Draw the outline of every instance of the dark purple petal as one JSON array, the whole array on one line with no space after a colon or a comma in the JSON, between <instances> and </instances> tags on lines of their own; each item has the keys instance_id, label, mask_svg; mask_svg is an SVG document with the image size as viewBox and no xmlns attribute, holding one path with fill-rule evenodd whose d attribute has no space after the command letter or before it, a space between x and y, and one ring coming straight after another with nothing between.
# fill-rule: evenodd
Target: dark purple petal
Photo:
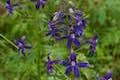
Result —
<instances>
[{"instance_id":1,"label":"dark purple petal","mask_svg":"<svg viewBox=\"0 0 120 80\"><path fill-rule=\"evenodd\" d=\"M74 73L76 77L79 77L80 75L79 68L76 66L74 66Z\"/></svg>"},{"instance_id":2,"label":"dark purple petal","mask_svg":"<svg viewBox=\"0 0 120 80\"><path fill-rule=\"evenodd\" d=\"M76 54L72 53L70 55L70 61L76 61Z\"/></svg>"},{"instance_id":3,"label":"dark purple petal","mask_svg":"<svg viewBox=\"0 0 120 80\"><path fill-rule=\"evenodd\" d=\"M109 72L103 77L107 80L109 79L112 78L112 72Z\"/></svg>"},{"instance_id":4,"label":"dark purple petal","mask_svg":"<svg viewBox=\"0 0 120 80\"><path fill-rule=\"evenodd\" d=\"M38 0L36 6L37 11L38 10L40 6L40 1Z\"/></svg>"},{"instance_id":5,"label":"dark purple petal","mask_svg":"<svg viewBox=\"0 0 120 80\"><path fill-rule=\"evenodd\" d=\"M45 35L48 36L52 34L52 31L50 31Z\"/></svg>"},{"instance_id":6,"label":"dark purple petal","mask_svg":"<svg viewBox=\"0 0 120 80\"><path fill-rule=\"evenodd\" d=\"M10 0L7 0L6 4L6 8L7 8L9 13L12 14L14 9L13 5L10 3Z\"/></svg>"},{"instance_id":7,"label":"dark purple petal","mask_svg":"<svg viewBox=\"0 0 120 80\"><path fill-rule=\"evenodd\" d=\"M65 73L68 77L69 76L72 70L72 66L67 66L67 68Z\"/></svg>"},{"instance_id":8,"label":"dark purple petal","mask_svg":"<svg viewBox=\"0 0 120 80\"><path fill-rule=\"evenodd\" d=\"M81 25L79 25L83 28L85 28L87 21L83 19L81 22Z\"/></svg>"},{"instance_id":9,"label":"dark purple petal","mask_svg":"<svg viewBox=\"0 0 120 80\"><path fill-rule=\"evenodd\" d=\"M23 56L25 56L24 49L25 48L22 48L22 52Z\"/></svg>"},{"instance_id":10,"label":"dark purple petal","mask_svg":"<svg viewBox=\"0 0 120 80\"><path fill-rule=\"evenodd\" d=\"M112 72L108 72L105 76L100 77L100 80L110 80L108 79L112 78Z\"/></svg>"},{"instance_id":11,"label":"dark purple petal","mask_svg":"<svg viewBox=\"0 0 120 80\"><path fill-rule=\"evenodd\" d=\"M86 62L79 62L76 64L80 67L84 67L82 68L87 67L90 65Z\"/></svg>"},{"instance_id":12,"label":"dark purple petal","mask_svg":"<svg viewBox=\"0 0 120 80\"><path fill-rule=\"evenodd\" d=\"M83 29L79 26L75 26L73 31L79 36L81 36L83 32Z\"/></svg>"},{"instance_id":13,"label":"dark purple petal","mask_svg":"<svg viewBox=\"0 0 120 80\"><path fill-rule=\"evenodd\" d=\"M52 73L53 71L53 66L52 65L48 65L47 68L48 73Z\"/></svg>"},{"instance_id":14,"label":"dark purple petal","mask_svg":"<svg viewBox=\"0 0 120 80\"><path fill-rule=\"evenodd\" d=\"M63 60L58 63L64 66L66 66L70 65L69 61Z\"/></svg>"},{"instance_id":15,"label":"dark purple petal","mask_svg":"<svg viewBox=\"0 0 120 80\"><path fill-rule=\"evenodd\" d=\"M75 38L76 39L73 39L74 44L79 47L80 46L80 42Z\"/></svg>"},{"instance_id":16,"label":"dark purple petal","mask_svg":"<svg viewBox=\"0 0 120 80\"><path fill-rule=\"evenodd\" d=\"M90 42L90 46L89 49L90 47L90 52L95 53L96 51L96 46L98 41L98 37L96 36L95 36L90 40L89 44Z\"/></svg>"},{"instance_id":17,"label":"dark purple petal","mask_svg":"<svg viewBox=\"0 0 120 80\"><path fill-rule=\"evenodd\" d=\"M9 4L10 4L10 0L7 0L6 3Z\"/></svg>"},{"instance_id":18,"label":"dark purple petal","mask_svg":"<svg viewBox=\"0 0 120 80\"><path fill-rule=\"evenodd\" d=\"M68 39L67 44L67 48L71 48L72 44L72 40L70 39Z\"/></svg>"}]
</instances>

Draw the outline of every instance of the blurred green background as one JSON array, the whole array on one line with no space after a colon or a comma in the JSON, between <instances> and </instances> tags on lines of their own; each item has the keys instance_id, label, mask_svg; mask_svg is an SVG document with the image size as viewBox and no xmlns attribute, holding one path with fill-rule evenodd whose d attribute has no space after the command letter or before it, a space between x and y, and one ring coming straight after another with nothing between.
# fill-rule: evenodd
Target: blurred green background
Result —
<instances>
[{"instance_id":1,"label":"blurred green background","mask_svg":"<svg viewBox=\"0 0 120 80\"><path fill-rule=\"evenodd\" d=\"M63 0L49 0L44 9L39 9L39 11L36 11L35 7L35 3L34 3L29 0L11 0L13 4L14 3L19 3L19 7L16 7L13 15L9 16L6 14L8 14L6 10L5 9L5 0L0 0L0 7L1 5L0 11L4 11L3 14L0 14L0 34L4 35L6 38L12 41L16 40L16 39L21 37L24 35L26 35L28 43L32 44L32 49L26 53L26 57L22 57L24 56L22 54L18 55L16 48L15 48L10 44L2 38L0 36L0 80L96 80L97 77L104 75L107 71L112 70L113 74L112 80L120 80L120 0L71 0L77 8L77 9L82 10L87 18L88 22L87 28L86 28L85 32L88 37L97 33L99 36L99 42L97 46L97 51L96 56L86 56L87 52L86 50L82 50L77 52L78 56L78 60L83 61L89 61L89 63L94 67L90 68L80 69L81 77L78 79L67 77L64 75L65 69L66 68L59 65L55 66L54 65L56 72L50 75L47 75L46 67L45 62L47 60L47 56L48 52L52 52L51 57L53 59L66 59L68 56L68 52L66 48L66 43L65 41L61 41L57 43L56 42L55 40L50 38L45 35L47 33L48 29L48 21L53 14L54 12L58 11L60 4Z\"/></svg>"}]
</instances>

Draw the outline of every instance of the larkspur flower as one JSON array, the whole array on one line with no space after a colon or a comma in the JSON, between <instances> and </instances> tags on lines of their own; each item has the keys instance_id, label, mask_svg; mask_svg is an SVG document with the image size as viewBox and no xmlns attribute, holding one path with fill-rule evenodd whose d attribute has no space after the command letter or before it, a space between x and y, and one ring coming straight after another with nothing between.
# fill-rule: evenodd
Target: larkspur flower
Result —
<instances>
[{"instance_id":1,"label":"larkspur flower","mask_svg":"<svg viewBox=\"0 0 120 80\"><path fill-rule=\"evenodd\" d=\"M52 21L51 20L48 24L49 31L47 31L49 32L45 35L55 37L56 39L59 38L59 34L58 33L60 30L56 28L56 23Z\"/></svg>"},{"instance_id":2,"label":"larkspur flower","mask_svg":"<svg viewBox=\"0 0 120 80\"><path fill-rule=\"evenodd\" d=\"M60 23L64 23L65 16L63 12L59 11L57 12L55 12L53 19L53 21L59 21Z\"/></svg>"},{"instance_id":3,"label":"larkspur flower","mask_svg":"<svg viewBox=\"0 0 120 80\"><path fill-rule=\"evenodd\" d=\"M72 45L73 42L76 46L80 47L78 46L80 46L80 42L79 41L73 32L68 35L61 38L64 39L66 38L67 40L67 48L70 49Z\"/></svg>"},{"instance_id":4,"label":"larkspur flower","mask_svg":"<svg viewBox=\"0 0 120 80\"><path fill-rule=\"evenodd\" d=\"M24 36L20 39L16 40L16 45L18 48L18 52L20 53L21 51L24 56L25 56L25 49L30 49L32 47L27 45L26 44L26 37Z\"/></svg>"},{"instance_id":5,"label":"larkspur flower","mask_svg":"<svg viewBox=\"0 0 120 80\"><path fill-rule=\"evenodd\" d=\"M76 11L75 13L76 23L79 23L81 21L82 17L82 15L83 15L81 11Z\"/></svg>"},{"instance_id":6,"label":"larkspur flower","mask_svg":"<svg viewBox=\"0 0 120 80\"><path fill-rule=\"evenodd\" d=\"M76 20L76 22L74 28L74 32L79 36L81 36L83 34L83 30L84 30L86 26L86 22L87 23L85 19L82 18L82 12L78 11L77 10L75 14Z\"/></svg>"},{"instance_id":7,"label":"larkspur flower","mask_svg":"<svg viewBox=\"0 0 120 80\"><path fill-rule=\"evenodd\" d=\"M96 46L98 42L98 38L99 37L95 36L89 41L90 45L90 51L91 53L95 53L96 51Z\"/></svg>"},{"instance_id":8,"label":"larkspur flower","mask_svg":"<svg viewBox=\"0 0 120 80\"><path fill-rule=\"evenodd\" d=\"M65 74L66 74L68 77L73 70L75 76L78 77L80 76L80 73L79 68L82 68L89 67L89 66L88 62L77 62L76 59L76 54L75 53L71 53L68 61L64 60L59 63L67 67L66 70Z\"/></svg>"},{"instance_id":9,"label":"larkspur flower","mask_svg":"<svg viewBox=\"0 0 120 80\"><path fill-rule=\"evenodd\" d=\"M36 9L38 10L40 6L41 6L43 9L45 5L47 1L48 0L38 0L36 4Z\"/></svg>"},{"instance_id":10,"label":"larkspur flower","mask_svg":"<svg viewBox=\"0 0 120 80\"><path fill-rule=\"evenodd\" d=\"M58 61L56 60L51 60L50 55L51 54L48 54L48 58L47 65L47 69L48 73L52 73L54 68L53 69L53 65L58 63Z\"/></svg>"},{"instance_id":11,"label":"larkspur flower","mask_svg":"<svg viewBox=\"0 0 120 80\"><path fill-rule=\"evenodd\" d=\"M100 80L110 80L108 79L112 78L112 72L108 72L107 74L101 77L100 76Z\"/></svg>"},{"instance_id":12,"label":"larkspur flower","mask_svg":"<svg viewBox=\"0 0 120 80\"><path fill-rule=\"evenodd\" d=\"M77 35L77 36L81 37L79 36L83 35L84 27L82 26L75 25L73 30Z\"/></svg>"},{"instance_id":13,"label":"larkspur flower","mask_svg":"<svg viewBox=\"0 0 120 80\"><path fill-rule=\"evenodd\" d=\"M9 13L12 14L14 9L13 5L12 5L10 0L7 0L6 3L6 7Z\"/></svg>"}]
</instances>

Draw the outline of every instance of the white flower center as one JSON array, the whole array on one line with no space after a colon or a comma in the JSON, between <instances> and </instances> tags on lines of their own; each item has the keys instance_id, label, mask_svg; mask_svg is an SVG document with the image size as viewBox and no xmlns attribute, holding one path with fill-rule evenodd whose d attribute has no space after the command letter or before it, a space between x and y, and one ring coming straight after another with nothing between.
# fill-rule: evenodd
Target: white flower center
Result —
<instances>
[{"instance_id":1,"label":"white flower center","mask_svg":"<svg viewBox=\"0 0 120 80\"><path fill-rule=\"evenodd\" d=\"M77 65L76 64L75 61L72 61L71 64L73 66Z\"/></svg>"},{"instance_id":2,"label":"white flower center","mask_svg":"<svg viewBox=\"0 0 120 80\"><path fill-rule=\"evenodd\" d=\"M24 45L21 43L20 42L18 46L21 47Z\"/></svg>"},{"instance_id":3,"label":"white flower center","mask_svg":"<svg viewBox=\"0 0 120 80\"><path fill-rule=\"evenodd\" d=\"M73 34L71 34L71 38L73 38L74 40L75 36L74 34Z\"/></svg>"},{"instance_id":4,"label":"white flower center","mask_svg":"<svg viewBox=\"0 0 120 80\"><path fill-rule=\"evenodd\" d=\"M69 8L69 13L74 13L74 12L72 8Z\"/></svg>"}]
</instances>

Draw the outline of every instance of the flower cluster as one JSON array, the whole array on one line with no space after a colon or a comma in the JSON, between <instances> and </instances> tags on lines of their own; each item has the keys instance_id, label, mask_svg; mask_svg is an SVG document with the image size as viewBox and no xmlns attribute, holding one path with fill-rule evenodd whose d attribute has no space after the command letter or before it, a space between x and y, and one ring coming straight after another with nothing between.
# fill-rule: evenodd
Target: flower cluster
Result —
<instances>
[{"instance_id":1,"label":"flower cluster","mask_svg":"<svg viewBox=\"0 0 120 80\"><path fill-rule=\"evenodd\" d=\"M77 10L74 9L70 7L68 10L68 12L63 12L66 10L60 10L62 11L55 12L54 16L53 16L51 21L48 22L48 27L49 31L48 31L47 35L53 37L57 40L59 40L66 39L67 41L67 43L66 44L68 49L71 49L72 48L72 44L73 44L77 47L80 47L81 43L79 40L80 39L84 40L84 42L89 44L90 46L89 45L90 52L95 53L96 51L96 46L98 42L98 36L94 36L94 37L90 39L86 37L84 33L84 29L86 28L87 22L85 18L83 17L83 13L81 11Z\"/></svg>"},{"instance_id":2,"label":"flower cluster","mask_svg":"<svg viewBox=\"0 0 120 80\"><path fill-rule=\"evenodd\" d=\"M68 10L59 10L59 11L54 13L54 15L50 21L48 23L48 31L47 36L50 36L51 38L55 38L55 40L59 41L65 39L67 41L66 44L67 49L70 51L69 58L68 60L59 60L56 62L57 61L52 61L52 63L50 59L48 59L48 64L49 62L48 66L50 67L48 70L48 72L51 72L51 68L53 71L53 64L56 65L54 64L59 64L65 66L66 68L65 74L68 76L73 72L75 76L75 77L79 77L80 75L80 71L79 73L80 68L90 67L88 66L90 66L88 62L85 61L81 62L77 61L76 57L78 56L73 52L75 52L74 47L80 48L81 47L81 43L80 39L84 41L87 44L89 44L89 51L92 53L96 53L96 47L98 40L98 36L94 36L94 37L90 39L86 37L84 33L84 29L86 28L87 24L87 22L85 18L84 17L83 12L76 9L72 7L68 7L64 9L66 9L68 8Z\"/></svg>"}]
</instances>

